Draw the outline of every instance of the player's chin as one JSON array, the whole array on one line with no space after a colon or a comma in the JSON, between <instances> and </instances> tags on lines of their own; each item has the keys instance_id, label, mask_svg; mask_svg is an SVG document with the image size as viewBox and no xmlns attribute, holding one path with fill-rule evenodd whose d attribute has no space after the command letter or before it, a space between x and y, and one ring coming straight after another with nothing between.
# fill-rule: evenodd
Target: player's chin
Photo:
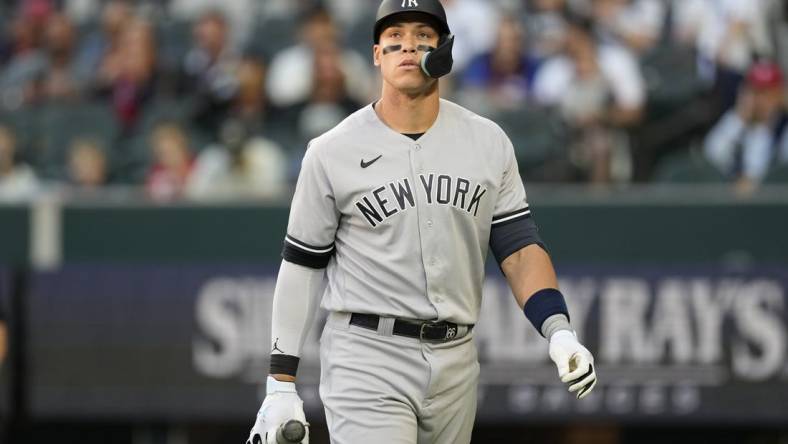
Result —
<instances>
[{"instance_id":1,"label":"player's chin","mask_svg":"<svg viewBox=\"0 0 788 444\"><path fill-rule=\"evenodd\" d=\"M396 76L395 81L392 82L397 89L403 92L412 93L416 93L422 91L428 86L430 79L421 72L421 70L416 71L408 71L402 75Z\"/></svg>"}]
</instances>

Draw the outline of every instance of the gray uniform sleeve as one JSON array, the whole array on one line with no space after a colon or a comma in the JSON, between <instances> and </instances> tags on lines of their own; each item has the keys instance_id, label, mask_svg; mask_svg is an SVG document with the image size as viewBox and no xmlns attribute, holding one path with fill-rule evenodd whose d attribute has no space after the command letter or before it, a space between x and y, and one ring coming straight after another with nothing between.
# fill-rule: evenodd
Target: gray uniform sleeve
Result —
<instances>
[{"instance_id":1,"label":"gray uniform sleeve","mask_svg":"<svg viewBox=\"0 0 788 444\"><path fill-rule=\"evenodd\" d=\"M303 160L290 210L287 233L282 254L283 259L289 262L316 269L325 268L334 252L334 240L339 218L332 187L321 159L319 150L310 144Z\"/></svg>"},{"instance_id":2,"label":"gray uniform sleeve","mask_svg":"<svg viewBox=\"0 0 788 444\"><path fill-rule=\"evenodd\" d=\"M504 154L504 168L502 172L502 181L493 213L490 240L490 247L496 259L499 264L509 256L519 250L531 244L538 244L544 248L531 214L522 180L520 176L512 144L506 135L502 133Z\"/></svg>"}]
</instances>

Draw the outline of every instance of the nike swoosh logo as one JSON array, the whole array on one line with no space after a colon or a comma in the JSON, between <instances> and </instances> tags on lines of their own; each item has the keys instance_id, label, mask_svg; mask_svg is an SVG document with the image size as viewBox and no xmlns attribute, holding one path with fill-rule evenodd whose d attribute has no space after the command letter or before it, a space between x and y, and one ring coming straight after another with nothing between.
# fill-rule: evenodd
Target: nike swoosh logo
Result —
<instances>
[{"instance_id":1,"label":"nike swoosh logo","mask_svg":"<svg viewBox=\"0 0 788 444\"><path fill-rule=\"evenodd\" d=\"M360 164L361 168L366 168L373 164L374 163L382 157L382 154L377 157L367 162L365 162L362 158Z\"/></svg>"}]
</instances>

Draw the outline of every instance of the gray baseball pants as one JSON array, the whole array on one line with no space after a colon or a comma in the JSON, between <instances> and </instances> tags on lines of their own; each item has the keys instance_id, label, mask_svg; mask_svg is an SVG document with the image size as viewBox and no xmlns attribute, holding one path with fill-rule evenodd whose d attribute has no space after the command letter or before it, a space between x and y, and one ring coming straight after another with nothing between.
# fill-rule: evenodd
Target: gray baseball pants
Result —
<instances>
[{"instance_id":1,"label":"gray baseball pants","mask_svg":"<svg viewBox=\"0 0 788 444\"><path fill-rule=\"evenodd\" d=\"M322 334L320 354L321 366L320 394L324 407L332 444L456 444L469 443L476 412L479 365L472 333L458 332L459 339L443 343L423 342L416 338L392 335L394 318L382 318L377 331L349 324L350 313L330 313Z\"/></svg>"}]
</instances>

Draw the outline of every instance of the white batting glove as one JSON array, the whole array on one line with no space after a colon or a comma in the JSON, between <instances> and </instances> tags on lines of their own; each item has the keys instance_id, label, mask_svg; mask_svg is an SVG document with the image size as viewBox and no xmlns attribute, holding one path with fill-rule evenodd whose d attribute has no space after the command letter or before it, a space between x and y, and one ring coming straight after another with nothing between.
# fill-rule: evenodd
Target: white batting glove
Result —
<instances>
[{"instance_id":1,"label":"white batting glove","mask_svg":"<svg viewBox=\"0 0 788 444\"><path fill-rule=\"evenodd\" d=\"M303 408L303 402L296 391L295 383L279 381L268 375L266 386L267 394L258 413L246 444L258 444L277 443L276 433L280 426L294 419L299 421L306 426L306 435L300 444L309 444L309 429ZM284 444L290 441L279 441Z\"/></svg>"},{"instance_id":2,"label":"white batting glove","mask_svg":"<svg viewBox=\"0 0 788 444\"><path fill-rule=\"evenodd\" d=\"M556 365L560 379L569 386L569 392L576 393L577 398L581 399L591 392L597 381L594 365L594 359L592 355L577 339L575 332L568 330L559 330L551 335L549 343L549 355Z\"/></svg>"}]
</instances>

